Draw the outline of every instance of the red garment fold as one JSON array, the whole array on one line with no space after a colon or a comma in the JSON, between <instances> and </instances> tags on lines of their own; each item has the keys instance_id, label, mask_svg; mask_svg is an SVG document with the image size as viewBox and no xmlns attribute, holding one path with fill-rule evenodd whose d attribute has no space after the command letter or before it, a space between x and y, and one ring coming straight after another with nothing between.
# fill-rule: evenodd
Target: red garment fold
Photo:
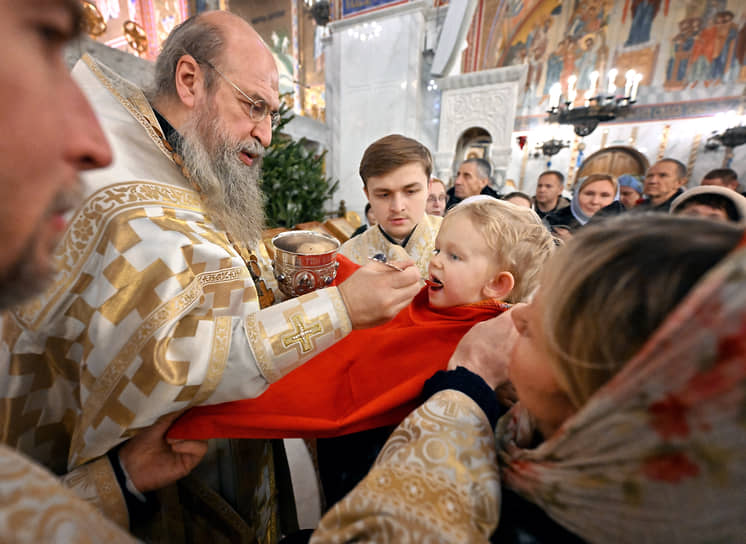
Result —
<instances>
[{"instance_id":1,"label":"red garment fold","mask_svg":"<svg viewBox=\"0 0 746 544\"><path fill-rule=\"evenodd\" d=\"M459 340L476 323L498 315L508 306L494 299L470 305L438 309L428 306L427 287L391 321L376 328L353 331L346 337L272 385L258 398L191 408L170 429L168 437L180 439L330 437L398 423L416 406L424 383L435 371L444 369ZM341 255L337 279L341 282L359 267Z\"/></svg>"}]
</instances>

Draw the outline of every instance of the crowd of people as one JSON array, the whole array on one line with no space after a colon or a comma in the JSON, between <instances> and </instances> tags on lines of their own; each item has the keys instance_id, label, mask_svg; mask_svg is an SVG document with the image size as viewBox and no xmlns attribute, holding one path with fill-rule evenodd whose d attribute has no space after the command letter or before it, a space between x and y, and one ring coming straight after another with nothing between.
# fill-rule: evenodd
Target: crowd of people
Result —
<instances>
[{"instance_id":1,"label":"crowd of people","mask_svg":"<svg viewBox=\"0 0 746 544\"><path fill-rule=\"evenodd\" d=\"M746 433L742 432L746 381L745 201L732 170L711 171L697 188L686 190L687 168L672 157L654 163L642 178L597 173L575 181L571 200L563 198L564 175L552 170L540 175L535 197L515 192L501 199L490 183L491 164L482 158L462 161L451 188L432 178L432 156L424 145L403 135L388 135L370 144L360 162L360 178L371 210L370 227L344 244L339 253L352 264L337 284L285 301L277 288L262 237L261 162L279 117L278 74L271 51L248 22L227 12L206 12L176 26L162 46L151 87L140 89L88 56L69 73L61 53L81 28L81 5L70 0L0 1L0 40L15 51L0 68L2 121L11 136L0 150L0 224L5 235L0 254L2 446L0 450L0 540L24 542L279 542L488 542L618 541L737 542L746 537ZM361 403L374 409L360 414L334 396L340 382L320 379L313 390L328 395L337 417L394 424L360 449L363 465L314 529L296 533L281 447L270 440L234 440L230 430L211 439L170 434L179 415L201 405L262 402L278 386L322 360L328 374L368 358L368 380L345 384L385 401L391 382L375 377L400 364L397 345L428 350L407 332L436 315L469 324L464 335L439 351L440 361L393 403ZM334 354L356 340L359 354L344 360ZM302 401L290 415L297 420L306 416ZM331 444L339 459L351 454L338 444Z\"/></svg>"}]
</instances>

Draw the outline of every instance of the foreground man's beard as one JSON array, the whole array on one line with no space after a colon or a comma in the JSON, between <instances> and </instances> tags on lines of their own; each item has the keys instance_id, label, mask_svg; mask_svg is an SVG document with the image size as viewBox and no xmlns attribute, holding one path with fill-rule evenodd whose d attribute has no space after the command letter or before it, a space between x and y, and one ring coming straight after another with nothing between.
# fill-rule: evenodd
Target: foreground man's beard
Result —
<instances>
[{"instance_id":1,"label":"foreground man's beard","mask_svg":"<svg viewBox=\"0 0 746 544\"><path fill-rule=\"evenodd\" d=\"M46 237L43 232L44 224L40 222L35 232L30 236L15 262L8 268L0 272L0 311L19 304L41 293L48 286L57 270L53 252L60 239ZM76 189L67 189L59 192L47 211L43 221L47 221L52 215L65 213L78 208L82 202L81 184L79 182Z\"/></svg>"},{"instance_id":2,"label":"foreground man's beard","mask_svg":"<svg viewBox=\"0 0 746 544\"><path fill-rule=\"evenodd\" d=\"M196 114L182 127L177 147L184 160L184 165L205 197L206 212L232 235L236 241L241 241L252 247L260 241L264 223L263 197L259 185L259 179L264 148L258 141L237 141L230 137L219 122L217 113L208 107ZM251 167L239 160L241 150L250 152L255 158Z\"/></svg>"},{"instance_id":3,"label":"foreground man's beard","mask_svg":"<svg viewBox=\"0 0 746 544\"><path fill-rule=\"evenodd\" d=\"M53 266L44 266L35 261L35 244L36 236L33 237L14 264L0 275L0 310L4 310L23 302L42 292L50 281L53 274Z\"/></svg>"}]
</instances>

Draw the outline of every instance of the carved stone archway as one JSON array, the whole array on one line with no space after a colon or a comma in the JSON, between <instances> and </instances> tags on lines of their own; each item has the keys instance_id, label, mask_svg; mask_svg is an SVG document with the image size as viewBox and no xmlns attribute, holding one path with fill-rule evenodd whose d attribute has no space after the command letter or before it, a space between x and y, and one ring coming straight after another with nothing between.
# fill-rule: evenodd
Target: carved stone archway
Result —
<instances>
[{"instance_id":1,"label":"carved stone archway","mask_svg":"<svg viewBox=\"0 0 746 544\"><path fill-rule=\"evenodd\" d=\"M435 155L435 168L437 176L447 182L453 177L455 168L454 161L459 138L464 132L473 127L481 127L489 133L492 139L488 154L494 172L493 176L499 187L510 162L511 142L519 90L523 85L526 75L526 66L522 65L466 74L442 79L438 83L442 91L438 146Z\"/></svg>"}]
</instances>

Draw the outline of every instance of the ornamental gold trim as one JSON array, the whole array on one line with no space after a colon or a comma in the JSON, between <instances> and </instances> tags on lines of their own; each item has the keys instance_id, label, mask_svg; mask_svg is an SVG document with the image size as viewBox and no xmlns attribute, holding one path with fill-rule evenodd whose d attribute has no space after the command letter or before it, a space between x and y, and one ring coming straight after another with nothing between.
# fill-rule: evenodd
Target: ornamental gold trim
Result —
<instances>
[{"instance_id":1,"label":"ornamental gold trim","mask_svg":"<svg viewBox=\"0 0 746 544\"><path fill-rule=\"evenodd\" d=\"M68 226L61 242L55 251L54 260L58 270L53 283L45 292L28 303L18 307L15 312L20 322L32 330L37 330L60 298L69 292L80 274L85 264L106 235L105 227L116 215L139 207L154 206L169 206L183 210L203 214L202 205L198 195L192 190L161 183L136 181L110 185L90 195L75 215Z\"/></svg>"},{"instance_id":2,"label":"ornamental gold trim","mask_svg":"<svg viewBox=\"0 0 746 544\"><path fill-rule=\"evenodd\" d=\"M149 339L164 325L181 317L202 295L206 285L235 281L246 276L248 271L243 267L233 267L228 269L197 275L184 291L155 310L148 316L99 376L81 409L80 418L72 436L68 462L70 466L77 466L96 456L97 450L106 451L109 445L100 443L95 445L93 450L84 455L86 445L84 435L87 430L93 427L93 423L134 359Z\"/></svg>"},{"instance_id":3,"label":"ornamental gold trim","mask_svg":"<svg viewBox=\"0 0 746 544\"><path fill-rule=\"evenodd\" d=\"M268 383L272 383L282 377L278 371L272 363L272 359L268 354L264 344L263 340L267 335L265 328L257 318L255 313L247 317L244 321L244 330L252 350L258 367L263 376Z\"/></svg>"},{"instance_id":4,"label":"ornamental gold trim","mask_svg":"<svg viewBox=\"0 0 746 544\"><path fill-rule=\"evenodd\" d=\"M101 503L101 509L107 516L124 529L129 529L129 518L128 511L125 500L114 473L108 458L103 458L95 461L90 464L90 475Z\"/></svg>"},{"instance_id":5,"label":"ornamental gold trim","mask_svg":"<svg viewBox=\"0 0 746 544\"><path fill-rule=\"evenodd\" d=\"M81 58L93 74L99 81L141 125L164 155L171 159L172 153L166 148L160 133L154 128L160 126L150 104L141 89L126 80L104 65L98 62L87 53Z\"/></svg>"},{"instance_id":6,"label":"ornamental gold trim","mask_svg":"<svg viewBox=\"0 0 746 544\"><path fill-rule=\"evenodd\" d=\"M222 316L215 319L211 354L206 375L195 396L192 405L199 405L206 401L213 393L217 387L221 379L228 360L232 333L232 317L228 316Z\"/></svg>"}]
</instances>

